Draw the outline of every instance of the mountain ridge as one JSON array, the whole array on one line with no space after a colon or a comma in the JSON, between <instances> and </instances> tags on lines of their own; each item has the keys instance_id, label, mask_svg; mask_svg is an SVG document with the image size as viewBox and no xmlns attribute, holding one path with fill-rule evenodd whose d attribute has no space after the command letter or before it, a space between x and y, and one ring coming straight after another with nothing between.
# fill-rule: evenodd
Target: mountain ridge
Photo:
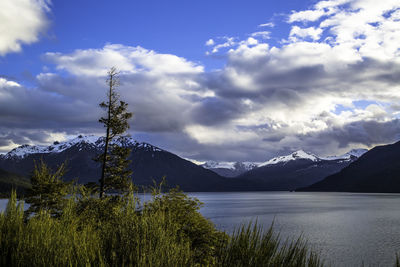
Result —
<instances>
[{"instance_id":1,"label":"mountain ridge","mask_svg":"<svg viewBox=\"0 0 400 267\"><path fill-rule=\"evenodd\" d=\"M89 138L81 136L64 142L56 142L49 146L42 146L24 145L14 149L0 158L0 168L6 171L27 177L34 168L34 162L43 159L44 162L54 169L67 160L67 171L64 177L65 181L74 180L80 183L97 182L100 176L100 167L99 163L92 160L102 151L102 145L101 138L93 136ZM157 183L161 181L165 175L169 187L179 186L183 191L216 191L223 190L226 185L226 179L211 171L203 168L183 159L176 155L152 145L144 142L141 143L129 138L122 144L131 148L132 152L129 157L131 163L129 167L133 172L132 178L135 184L139 186L150 186L154 185L153 180ZM123 140L116 140L117 143Z\"/></svg>"},{"instance_id":2,"label":"mountain ridge","mask_svg":"<svg viewBox=\"0 0 400 267\"><path fill-rule=\"evenodd\" d=\"M326 177L339 171L348 166L352 162L359 158L349 152L340 157L325 159L310 153L305 152L302 150L298 150L288 155L276 157L262 164L258 167L253 169L238 176L236 179L250 181L262 184L264 190L273 191L291 191L301 187L305 187L322 180ZM360 149L358 154L362 154Z\"/></svg>"},{"instance_id":3,"label":"mountain ridge","mask_svg":"<svg viewBox=\"0 0 400 267\"><path fill-rule=\"evenodd\" d=\"M146 186L153 185L153 180L159 183L164 175L171 187L179 185L184 191L201 191L286 190L293 190L301 186L307 186L335 172L339 171L357 158L350 153L329 160L301 150L296 151L288 155L276 157L265 162L257 163L247 162L243 163L239 162L234 163L226 162L222 163L214 162L200 166L182 158L170 152L144 142L138 142L132 138L114 141L132 148L130 168L133 172L132 178L135 184ZM99 164L91 160L102 151L104 144L102 137L92 136L79 136L63 142L56 142L48 146L22 145L12 150L0 157L0 167L9 172L24 176L28 176L34 165L34 161L42 159L54 169L66 160L68 171L65 176L66 180L76 180L81 183L96 182L100 174Z\"/></svg>"},{"instance_id":4,"label":"mountain ridge","mask_svg":"<svg viewBox=\"0 0 400 267\"><path fill-rule=\"evenodd\" d=\"M367 149L353 149L348 152L342 155L338 156L328 156L326 157L318 156L314 154L306 152L303 150L298 150L290 154L282 156L278 156L264 162L229 162L207 161L203 163L197 164L203 167L211 170L223 176L233 178L253 169L265 166L277 164L286 164L291 161L296 160L307 159L315 162L319 161L340 160L347 161L351 161L357 158L367 151Z\"/></svg>"},{"instance_id":5,"label":"mountain ridge","mask_svg":"<svg viewBox=\"0 0 400 267\"><path fill-rule=\"evenodd\" d=\"M395 142L397 143L381 146L377 146L361 156L358 160L352 163L337 173L331 175L320 181L306 187L299 188L295 191L307 191L330 192L357 192L392 193L400 193L400 142Z\"/></svg>"}]
</instances>

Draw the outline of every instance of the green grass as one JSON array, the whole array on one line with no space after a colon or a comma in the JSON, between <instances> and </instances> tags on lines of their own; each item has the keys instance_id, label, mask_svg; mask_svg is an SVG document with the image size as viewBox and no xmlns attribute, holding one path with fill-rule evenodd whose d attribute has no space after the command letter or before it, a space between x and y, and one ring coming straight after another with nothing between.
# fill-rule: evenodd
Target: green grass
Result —
<instances>
[{"instance_id":1,"label":"green grass","mask_svg":"<svg viewBox=\"0 0 400 267\"><path fill-rule=\"evenodd\" d=\"M101 199L83 195L69 199L64 208L61 217L56 218L45 212L40 212L28 218L24 215L22 204L17 203L15 191L11 196L6 211L0 214L0 266L322 266L319 257L308 248L307 243L299 239L289 242L281 242L271 227L268 231L264 232L255 224L241 227L230 236L217 230L211 222L203 217L198 211L201 204L197 199L190 198L182 192L173 190L166 194L154 193L151 201L142 204L133 194L121 198L113 197Z\"/></svg>"},{"instance_id":2,"label":"green grass","mask_svg":"<svg viewBox=\"0 0 400 267\"><path fill-rule=\"evenodd\" d=\"M297 240L282 242L279 235L275 234L272 225L265 233L256 223L252 224L242 226L237 230L233 234L222 247L219 256L218 266L288 266L324 266L318 255L309 249L306 241L300 237Z\"/></svg>"}]
</instances>

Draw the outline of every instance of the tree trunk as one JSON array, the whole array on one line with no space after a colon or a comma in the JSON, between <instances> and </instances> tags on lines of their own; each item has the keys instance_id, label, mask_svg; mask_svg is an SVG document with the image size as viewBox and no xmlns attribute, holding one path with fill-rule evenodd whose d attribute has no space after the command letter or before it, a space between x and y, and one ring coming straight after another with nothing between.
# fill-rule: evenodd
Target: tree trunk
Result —
<instances>
[{"instance_id":1,"label":"tree trunk","mask_svg":"<svg viewBox=\"0 0 400 267\"><path fill-rule=\"evenodd\" d=\"M112 99L113 75L110 75L109 90L109 96L108 111L107 126L104 153L103 157L102 170L100 182L100 190L99 197L102 198L105 194L105 173L107 156L109 143L110 128L111 112Z\"/></svg>"}]
</instances>

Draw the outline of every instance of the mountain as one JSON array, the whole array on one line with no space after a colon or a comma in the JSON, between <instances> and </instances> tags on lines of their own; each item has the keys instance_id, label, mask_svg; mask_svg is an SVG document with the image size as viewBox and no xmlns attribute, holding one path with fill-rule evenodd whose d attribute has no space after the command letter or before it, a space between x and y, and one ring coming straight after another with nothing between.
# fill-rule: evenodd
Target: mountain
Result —
<instances>
[{"instance_id":1,"label":"mountain","mask_svg":"<svg viewBox=\"0 0 400 267\"><path fill-rule=\"evenodd\" d=\"M147 143L139 142L129 138L125 144L133 150L130 156L133 182L137 185L142 186L153 185L153 180L159 183L164 175L169 186L174 187L178 184L183 191L218 191L291 190L309 185L320 180L329 175L339 171L357 158L363 151L351 151L343 156L322 158L302 151L298 151L286 156L277 157L263 163L226 163L209 162L201 166L197 165L174 154ZM34 162L43 159L50 167L54 169L67 160L67 170L64 180L75 180L80 183L97 182L100 176L100 165L92 160L97 155L101 153L104 146L102 139L94 136L79 136L66 142L55 142L49 146L43 146L23 145L12 150L4 155L0 155L0 169L27 178L34 167ZM237 175L236 179L227 178Z\"/></svg>"},{"instance_id":2,"label":"mountain","mask_svg":"<svg viewBox=\"0 0 400 267\"><path fill-rule=\"evenodd\" d=\"M393 144L381 146L377 146L361 156L361 157L339 172L329 176L321 181L304 188L299 189L298 191L325 191L348 192L365 192L388 193L400 193L400 142L398 142Z\"/></svg>"},{"instance_id":3,"label":"mountain","mask_svg":"<svg viewBox=\"0 0 400 267\"><path fill-rule=\"evenodd\" d=\"M304 161L302 160L313 162L319 161L321 159L316 156L312 154L307 153L302 150L299 150L289 155L276 157L269 160L259 165L259 167L270 166L285 165L289 162L294 161Z\"/></svg>"},{"instance_id":4,"label":"mountain","mask_svg":"<svg viewBox=\"0 0 400 267\"><path fill-rule=\"evenodd\" d=\"M50 167L55 168L67 160L67 167L68 171L63 179L68 180L76 180L80 183L94 182L98 181L100 174L99 164L91 160L102 151L103 145L102 139L94 136L80 136L66 142L56 142L50 146L37 146L25 145L15 148L5 155L0 157L0 168L10 172L18 174L27 177L34 167L34 161L38 161L42 158ZM133 180L136 185L153 185L153 179L159 183L164 175L169 186L173 187L178 184L182 190L189 191L216 191L225 190L226 184L226 179L211 171L203 168L189 161L183 159L167 151L146 143L142 143L129 139L126 145L133 149L130 157L131 163L130 167L133 171Z\"/></svg>"},{"instance_id":5,"label":"mountain","mask_svg":"<svg viewBox=\"0 0 400 267\"><path fill-rule=\"evenodd\" d=\"M353 149L348 152L340 156L335 156L321 157L319 158L327 160L344 159L349 159L353 157L358 158L360 157L368 151L367 149Z\"/></svg>"},{"instance_id":6,"label":"mountain","mask_svg":"<svg viewBox=\"0 0 400 267\"><path fill-rule=\"evenodd\" d=\"M208 161L200 165L204 168L211 170L221 176L231 178L239 176L241 174L253 169L257 167L259 163L249 162L224 162Z\"/></svg>"},{"instance_id":7,"label":"mountain","mask_svg":"<svg viewBox=\"0 0 400 267\"><path fill-rule=\"evenodd\" d=\"M321 180L327 176L337 172L348 166L352 162L356 160L360 154L365 153L365 150L353 150L341 156L323 158L301 150L299 150L289 155L276 157L260 164L258 167L242 174L236 178L242 181L254 182L259 183L263 190L281 191L292 190L310 185Z\"/></svg>"}]
</instances>

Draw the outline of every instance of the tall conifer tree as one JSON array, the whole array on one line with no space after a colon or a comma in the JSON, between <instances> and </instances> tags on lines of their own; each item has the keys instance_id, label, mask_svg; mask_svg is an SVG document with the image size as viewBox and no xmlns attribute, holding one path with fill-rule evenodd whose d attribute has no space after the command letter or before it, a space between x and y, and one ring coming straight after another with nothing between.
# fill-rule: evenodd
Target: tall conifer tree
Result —
<instances>
[{"instance_id":1,"label":"tall conifer tree","mask_svg":"<svg viewBox=\"0 0 400 267\"><path fill-rule=\"evenodd\" d=\"M106 129L106 135L104 139L104 152L96 159L102 163L102 169L100 181L100 190L99 194L100 198L104 197L106 192L110 190L121 191L129 190L131 171L128 170L128 166L130 162L127 157L130 155L131 150L126 146L125 139L122 135L129 127L128 120L132 117L132 113L127 111L128 104L125 102L120 100L116 90L119 85L119 74L115 67L112 67L108 72L108 77L106 81L108 86L107 101L100 103L100 107L106 110L106 116L100 118L99 122L103 124Z\"/></svg>"},{"instance_id":2,"label":"tall conifer tree","mask_svg":"<svg viewBox=\"0 0 400 267\"><path fill-rule=\"evenodd\" d=\"M68 194L72 184L71 182L67 183L61 180L65 173L65 163L58 167L57 171L52 171L45 163L42 158L37 164L35 161L35 166L31 176L31 180L32 188L27 191L27 196L25 200L30 206L26 212L26 214L38 213L40 210L48 212L53 216L57 217L61 215Z\"/></svg>"}]
</instances>

